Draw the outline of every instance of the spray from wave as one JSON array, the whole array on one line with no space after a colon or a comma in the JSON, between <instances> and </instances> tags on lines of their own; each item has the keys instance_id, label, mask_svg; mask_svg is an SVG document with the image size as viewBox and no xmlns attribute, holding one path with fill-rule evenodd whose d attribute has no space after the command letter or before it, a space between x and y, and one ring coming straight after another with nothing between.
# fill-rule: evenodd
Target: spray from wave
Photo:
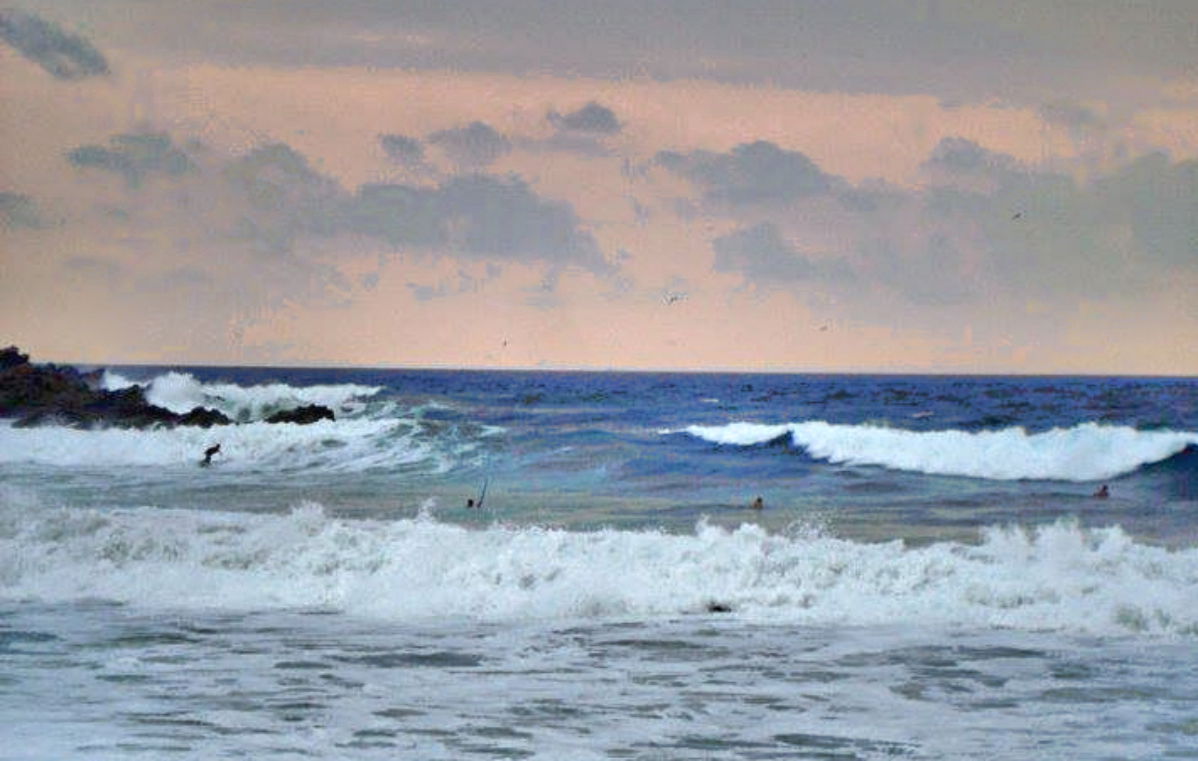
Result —
<instances>
[{"instance_id":1,"label":"spray from wave","mask_svg":"<svg viewBox=\"0 0 1198 761\"><path fill-rule=\"evenodd\" d=\"M1125 426L1107 426L1089 423L1032 434L1021 428L976 432L955 430L913 431L869 425L842 425L816 421L773 425L739 422L718 426L689 426L685 432L702 440L722 445L755 446L788 437L791 443L812 457L836 464L871 465L919 473L1004 480L1039 479L1045 480L1090 481L1109 479L1135 471L1144 465L1163 461L1198 443L1198 432L1141 431Z\"/></svg>"},{"instance_id":2,"label":"spray from wave","mask_svg":"<svg viewBox=\"0 0 1198 761\"><path fill-rule=\"evenodd\" d=\"M608 530L586 533L533 527L469 529L424 516L413 520L359 521L330 518L316 504L301 505L288 515L253 515L144 508L113 511L38 508L9 497L0 508L0 598L63 602L96 598L149 607L221 609L322 608L405 622L459 617L495 621L571 618L646 618L705 613L712 603L724 604L740 620L815 625L915 625L1129 634L1198 635L1198 549L1170 550L1138 544L1119 529L1085 530L1067 521L1033 530L998 528L986 530L979 544L942 543L913 549L898 541L882 544L855 543L806 530L774 535L753 524L729 530L700 523L693 534Z\"/></svg>"},{"instance_id":3,"label":"spray from wave","mask_svg":"<svg viewBox=\"0 0 1198 761\"><path fill-rule=\"evenodd\" d=\"M189 373L169 372L155 377L146 384L146 397L149 402L181 414L197 406L216 409L239 423L260 420L276 412L313 404L319 404L335 410L354 413L362 411L360 400L376 395L382 387L347 384L318 385L297 387L279 383L244 386L228 383L202 383ZM118 390L135 385L134 381L109 370L104 373L102 385L106 390Z\"/></svg>"}]
</instances>

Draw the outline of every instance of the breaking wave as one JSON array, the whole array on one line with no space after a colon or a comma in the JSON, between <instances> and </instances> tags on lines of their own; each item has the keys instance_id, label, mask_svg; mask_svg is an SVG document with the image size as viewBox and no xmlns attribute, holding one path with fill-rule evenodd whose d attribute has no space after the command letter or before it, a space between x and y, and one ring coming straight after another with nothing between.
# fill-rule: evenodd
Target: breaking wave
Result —
<instances>
[{"instance_id":1,"label":"breaking wave","mask_svg":"<svg viewBox=\"0 0 1198 761\"><path fill-rule=\"evenodd\" d=\"M436 404L407 408L393 401L365 402L382 388L350 384L295 386L279 383L246 386L224 383L202 383L188 373L168 372L144 384L149 402L181 413L198 406L220 409L238 424L203 428L188 426L135 429L111 428L78 429L61 426L15 427L9 422L0 422L0 463L90 469L135 468L148 475L179 468L194 468L204 450L218 442L222 448L212 463L220 470L272 472L301 470L319 472L362 472L377 468L417 468L422 471L445 472L478 448L484 438L498 431L464 421L451 423L430 419L424 414ZM336 418L305 425L262 422L275 411L316 403L335 409ZM135 382L107 370L102 385L111 390L132 386Z\"/></svg>"},{"instance_id":2,"label":"breaking wave","mask_svg":"<svg viewBox=\"0 0 1198 761\"><path fill-rule=\"evenodd\" d=\"M1036 529L990 528L976 545L947 542L912 549L897 541L883 544L855 543L804 529L775 535L753 524L727 530L700 522L693 534L613 530L578 532L531 527L464 528L427 517L390 521L329 518L318 504L303 504L286 516L140 508L111 511L43 507L0 490L0 598L60 602L93 599L168 609L326 609L403 622L459 618L496 621L589 618L641 619L707 613L717 602L739 620L814 625L915 625L1126 634L1198 636L1198 549L1169 550L1137 543L1118 528L1086 530L1066 521Z\"/></svg>"},{"instance_id":3,"label":"breaking wave","mask_svg":"<svg viewBox=\"0 0 1198 761\"><path fill-rule=\"evenodd\" d=\"M199 406L218 410L233 420L241 422L260 420L276 412L313 404L323 405L337 412L361 412L361 400L376 395L383 388L351 384L339 384L304 386L299 387L278 383L244 386L228 383L202 383L189 373L169 372L155 377L145 384L147 401L181 414ZM117 390L140 384L108 369L103 376L102 387L108 390Z\"/></svg>"},{"instance_id":4,"label":"breaking wave","mask_svg":"<svg viewBox=\"0 0 1198 761\"><path fill-rule=\"evenodd\" d=\"M957 430L913 431L870 425L841 425L817 421L773 425L741 422L717 426L689 426L683 431L705 441L722 445L755 446L785 438L812 457L836 464L871 465L919 473L1004 480L1041 479L1045 480L1088 481L1103 480L1134 472L1142 466L1166 460L1198 444L1197 432L1142 431L1126 426L1110 426L1088 423L1031 434L1022 428L975 432Z\"/></svg>"},{"instance_id":5,"label":"breaking wave","mask_svg":"<svg viewBox=\"0 0 1198 761\"><path fill-rule=\"evenodd\" d=\"M213 463L222 470L281 470L362 471L377 467L389 467L427 461L439 471L450 466L439 461L439 451L414 420L362 419L321 421L307 425L250 423L204 429L195 427L159 428L141 430L112 428L88 430L54 427L16 428L0 425L0 462L83 468L195 467L201 452L214 443L221 443L221 451Z\"/></svg>"}]
</instances>

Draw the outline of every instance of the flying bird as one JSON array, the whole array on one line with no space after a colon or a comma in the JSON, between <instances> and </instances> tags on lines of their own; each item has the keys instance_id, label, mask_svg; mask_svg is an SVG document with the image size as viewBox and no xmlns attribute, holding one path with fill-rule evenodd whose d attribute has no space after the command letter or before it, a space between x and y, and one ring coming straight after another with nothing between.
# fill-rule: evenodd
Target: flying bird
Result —
<instances>
[{"instance_id":1,"label":"flying bird","mask_svg":"<svg viewBox=\"0 0 1198 761\"><path fill-rule=\"evenodd\" d=\"M671 305L684 299L687 297L687 293L669 292L663 295L663 300L666 305Z\"/></svg>"}]
</instances>

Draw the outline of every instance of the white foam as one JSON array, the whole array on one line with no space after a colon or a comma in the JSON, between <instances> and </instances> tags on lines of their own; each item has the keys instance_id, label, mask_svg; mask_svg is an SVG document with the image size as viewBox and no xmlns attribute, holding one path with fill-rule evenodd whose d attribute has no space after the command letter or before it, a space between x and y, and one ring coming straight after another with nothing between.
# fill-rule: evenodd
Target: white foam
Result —
<instances>
[{"instance_id":1,"label":"white foam","mask_svg":"<svg viewBox=\"0 0 1198 761\"><path fill-rule=\"evenodd\" d=\"M842 425L816 421L770 425L742 422L718 426L690 426L684 430L691 435L717 444L749 446L762 444L789 435L794 445L805 449L810 456L839 464L873 465L921 473L1009 480L1038 479L1081 481L1102 480L1129 473L1146 464L1162 461L1198 442L1198 432L1141 431L1125 426L1107 426L1089 423L1032 434L1018 427L995 431L970 432L957 430L913 431L869 425Z\"/></svg>"},{"instance_id":2,"label":"white foam","mask_svg":"<svg viewBox=\"0 0 1198 761\"><path fill-rule=\"evenodd\" d=\"M711 601L730 605L739 620L820 625L915 625L1128 634L1198 635L1198 549L1168 550L1136 543L1119 529L1084 530L1065 522L1030 531L1014 528L988 530L978 546L948 543L910 549L899 542L865 545L805 531L777 536L751 524L732 530L701 524L692 535L610 530L585 533L532 527L471 529L430 520L356 521L328 518L318 505L303 505L289 515L251 515L143 508L104 512L90 509L35 509L5 501L0 494L0 598L59 602L98 598L151 607L222 609L325 608L404 622L461 618L492 621L614 617L640 619L701 613Z\"/></svg>"},{"instance_id":3,"label":"white foam","mask_svg":"<svg viewBox=\"0 0 1198 761\"><path fill-rule=\"evenodd\" d=\"M338 384L303 386L299 387L278 383L243 386L227 383L202 383L189 373L169 372L155 377L146 384L146 397L149 402L180 414L185 413L198 406L216 409L235 420L244 421L259 420L275 412L313 404L323 405L335 410L361 411L359 400L377 394L383 388L351 384ZM103 376L102 385L105 389L116 390L132 386L135 382L108 369Z\"/></svg>"},{"instance_id":4,"label":"white foam","mask_svg":"<svg viewBox=\"0 0 1198 761\"><path fill-rule=\"evenodd\" d=\"M372 468L428 461L438 469L448 467L427 442L419 441L411 420L358 418L333 421L324 420L306 425L255 422L204 429L187 426L141 430L111 428L87 430L53 427L16 428L0 424L0 464L12 463L89 468L129 467L134 468L183 466L194 468L204 450L217 442L222 448L213 463L223 470L262 470L294 468L361 471Z\"/></svg>"}]
</instances>

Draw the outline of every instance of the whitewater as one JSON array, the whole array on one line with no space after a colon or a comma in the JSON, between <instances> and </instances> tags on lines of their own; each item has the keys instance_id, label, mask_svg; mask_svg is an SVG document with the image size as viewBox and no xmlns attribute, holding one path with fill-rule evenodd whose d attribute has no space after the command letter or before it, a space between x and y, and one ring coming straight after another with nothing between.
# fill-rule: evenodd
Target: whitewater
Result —
<instances>
[{"instance_id":1,"label":"whitewater","mask_svg":"<svg viewBox=\"0 0 1198 761\"><path fill-rule=\"evenodd\" d=\"M821 420L777 425L737 422L722 426L688 426L686 433L714 443L747 446L764 444L788 435L793 445L806 451L810 456L836 464L873 465L934 475L949 475L993 479L1026 479L1084 481L1106 480L1133 472L1142 466L1165 460L1198 443L1198 432L1140 431L1128 426L1113 426L1088 423L1031 434L1021 426L991 431L913 431L870 425L834 425Z\"/></svg>"},{"instance_id":2,"label":"whitewater","mask_svg":"<svg viewBox=\"0 0 1198 761\"><path fill-rule=\"evenodd\" d=\"M1194 749L1198 685L1198 382L1182 379L632 374L124 367L104 372L105 388L142 385L150 402L178 411L214 406L238 423L225 427L138 430L0 427L0 759L269 758L857 758L977 759L1182 757ZM272 413L308 404L327 405L337 417L307 426L264 422ZM211 467L197 467L205 447L222 446Z\"/></svg>"}]
</instances>

